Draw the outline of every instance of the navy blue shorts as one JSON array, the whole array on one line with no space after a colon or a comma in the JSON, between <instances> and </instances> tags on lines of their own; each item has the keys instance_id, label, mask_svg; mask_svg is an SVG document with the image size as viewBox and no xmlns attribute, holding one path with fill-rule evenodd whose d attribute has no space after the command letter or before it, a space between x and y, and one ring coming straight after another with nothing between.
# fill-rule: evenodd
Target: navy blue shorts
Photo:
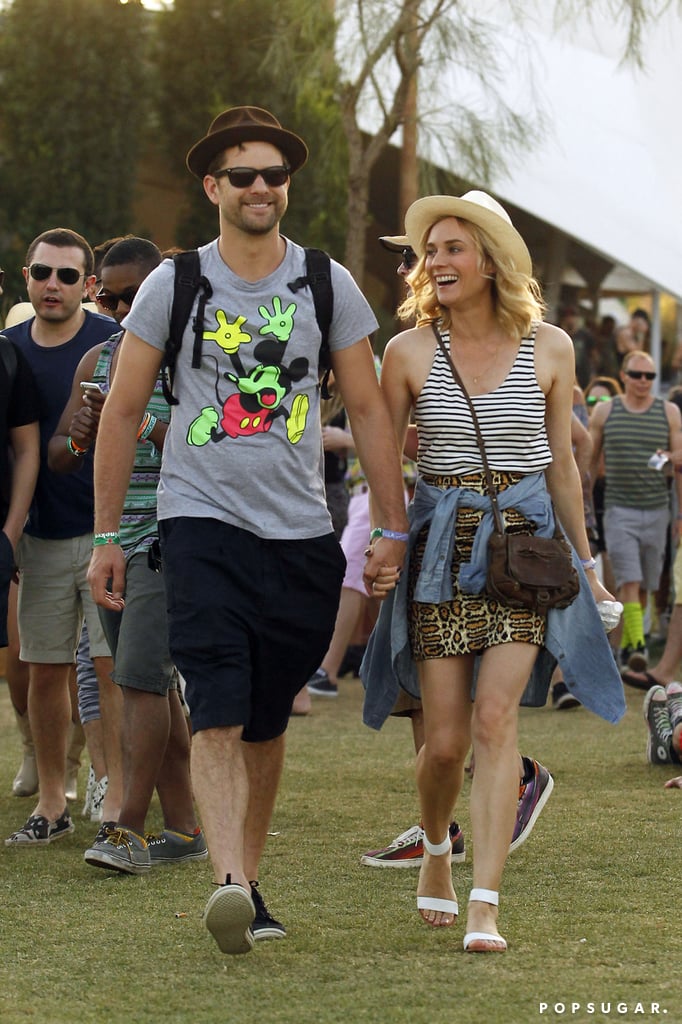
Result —
<instances>
[{"instance_id":1,"label":"navy blue shorts","mask_svg":"<svg viewBox=\"0 0 682 1024\"><path fill-rule=\"evenodd\" d=\"M327 651L333 633L346 560L333 533L309 540L265 540L250 532L214 519L180 517L159 522L163 572L166 587L171 657L186 681L186 694L193 730L243 725L243 739L257 743L278 737L286 730L294 697L317 668Z\"/></svg>"}]
</instances>

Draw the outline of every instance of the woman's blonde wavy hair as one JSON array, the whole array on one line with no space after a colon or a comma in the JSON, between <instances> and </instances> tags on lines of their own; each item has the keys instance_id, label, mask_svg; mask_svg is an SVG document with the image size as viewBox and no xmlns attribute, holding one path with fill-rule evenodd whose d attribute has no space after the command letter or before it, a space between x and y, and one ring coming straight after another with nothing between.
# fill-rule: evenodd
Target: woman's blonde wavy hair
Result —
<instances>
[{"instance_id":1,"label":"woman's blonde wavy hair","mask_svg":"<svg viewBox=\"0 0 682 1024\"><path fill-rule=\"evenodd\" d=\"M503 330L515 338L519 339L529 334L533 323L542 320L546 308L539 283L534 277L515 269L509 256L488 232L464 218L454 218L469 231L479 254L479 268L484 275L492 280L492 292L495 315ZM438 303L434 286L425 268L425 257L423 254L406 280L412 292L397 310L399 318L406 320L414 319L418 327L439 320L445 330L449 330L451 326L450 311ZM495 269L493 274L485 274L485 264L487 257L493 262ZM421 248L425 249L431 225L422 240Z\"/></svg>"}]
</instances>

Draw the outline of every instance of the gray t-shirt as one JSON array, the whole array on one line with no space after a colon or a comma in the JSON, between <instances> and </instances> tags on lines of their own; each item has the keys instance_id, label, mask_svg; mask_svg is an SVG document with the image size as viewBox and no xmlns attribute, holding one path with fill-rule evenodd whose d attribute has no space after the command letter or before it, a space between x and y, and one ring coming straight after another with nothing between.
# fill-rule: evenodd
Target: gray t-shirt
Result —
<instances>
[{"instance_id":1,"label":"gray t-shirt","mask_svg":"<svg viewBox=\"0 0 682 1024\"><path fill-rule=\"evenodd\" d=\"M192 324L197 302L188 322L176 366L174 392L180 404L172 407L171 424L165 443L158 496L158 519L182 516L216 518L248 530L265 539L306 539L330 532L331 524L326 504L322 468L318 358L321 339L309 286L292 293L287 284L306 274L304 248L288 240L285 258L272 275L253 283L239 279L221 259L216 240L200 249L202 272L214 288L205 310L201 368L191 369L194 340ZM122 326L161 351L168 336L173 293L174 265L167 259L145 279ZM377 328L377 320L349 273L332 260L334 312L329 338L330 349L338 350L355 344Z\"/></svg>"}]
</instances>

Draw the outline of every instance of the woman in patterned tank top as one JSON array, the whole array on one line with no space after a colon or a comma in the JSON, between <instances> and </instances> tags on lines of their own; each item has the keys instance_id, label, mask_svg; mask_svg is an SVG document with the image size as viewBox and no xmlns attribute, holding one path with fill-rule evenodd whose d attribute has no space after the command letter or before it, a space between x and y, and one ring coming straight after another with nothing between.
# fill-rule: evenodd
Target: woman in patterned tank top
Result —
<instances>
[{"instance_id":1,"label":"woman in patterned tank top","mask_svg":"<svg viewBox=\"0 0 682 1024\"><path fill-rule=\"evenodd\" d=\"M481 459L469 410L436 343L432 325L437 324L477 411L497 489L516 488L513 507L505 513L507 529L533 533L535 527L527 498L531 486L546 511L550 495L561 523L584 566L594 599L613 600L596 576L585 530L580 480L571 449L572 386L576 373L571 339L557 327L542 322L543 304L527 247L504 210L491 196L477 191L460 198L436 195L416 201L406 213L406 234L419 259L408 279L412 292L398 313L406 319L414 316L417 326L394 337L385 351L381 381L401 443L412 413L418 428L418 491L434 503L430 520L410 532L407 602L407 625L412 659L416 662L424 712L425 742L417 760L417 781L426 840L417 893L419 913L430 926L450 926L457 920L458 908L452 882L448 826L461 786L466 756L472 744L476 765L471 794L471 823L476 854L463 948L471 952L502 952L507 948L497 926L499 887L513 832L518 793L517 708L545 635L546 617L531 611L510 609L459 583L459 566L474 567L471 546L483 512L466 506L465 492L485 493ZM453 508L448 565L421 573L431 527L446 504ZM384 596L399 580L388 568L375 590ZM441 600L423 599L438 571ZM474 701L471 697L476 659L479 663Z\"/></svg>"}]
</instances>

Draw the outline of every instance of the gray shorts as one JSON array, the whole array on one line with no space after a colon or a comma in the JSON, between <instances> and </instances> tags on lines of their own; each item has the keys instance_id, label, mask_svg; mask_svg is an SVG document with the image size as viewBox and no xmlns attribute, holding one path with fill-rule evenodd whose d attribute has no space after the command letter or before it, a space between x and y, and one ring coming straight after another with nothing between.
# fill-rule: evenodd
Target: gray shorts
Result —
<instances>
[{"instance_id":1,"label":"gray shorts","mask_svg":"<svg viewBox=\"0 0 682 1024\"><path fill-rule=\"evenodd\" d=\"M664 560L670 516L669 508L643 510L620 506L613 506L606 509L604 516L604 528L606 547L612 566L617 588L628 582L639 582L646 591L654 591L658 588Z\"/></svg>"},{"instance_id":2,"label":"gray shorts","mask_svg":"<svg viewBox=\"0 0 682 1024\"><path fill-rule=\"evenodd\" d=\"M178 677L169 652L165 586L162 576L149 568L147 552L134 554L126 564L125 607L121 613L99 607L99 613L114 659L113 679L119 686L164 695L171 689L178 688Z\"/></svg>"},{"instance_id":3,"label":"gray shorts","mask_svg":"<svg viewBox=\"0 0 682 1024\"><path fill-rule=\"evenodd\" d=\"M24 534L17 548L17 561L20 571L18 610L21 660L38 664L62 664L74 662L79 642L83 617L88 624L91 658L108 657L110 652L86 578L92 551L92 534L66 539L41 539Z\"/></svg>"}]
</instances>

